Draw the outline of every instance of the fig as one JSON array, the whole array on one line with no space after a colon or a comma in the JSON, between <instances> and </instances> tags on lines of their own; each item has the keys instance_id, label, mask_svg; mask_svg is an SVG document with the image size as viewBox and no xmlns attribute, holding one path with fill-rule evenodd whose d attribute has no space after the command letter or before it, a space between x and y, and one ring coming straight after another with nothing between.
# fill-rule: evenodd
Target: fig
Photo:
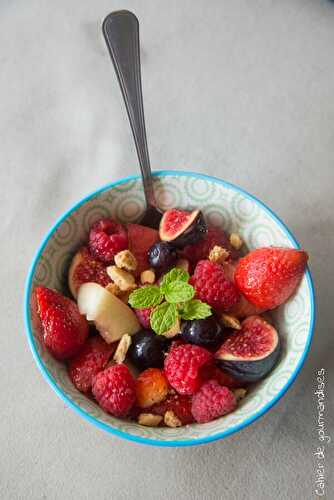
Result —
<instances>
[{"instance_id":1,"label":"fig","mask_svg":"<svg viewBox=\"0 0 334 500\"><path fill-rule=\"evenodd\" d=\"M108 285L111 281L111 280L106 271L104 264L93 257L86 246L82 246L74 256L71 263L68 274L68 284L70 291L74 298L77 298L79 288L83 284L89 282L94 282L99 284L104 287Z\"/></svg>"},{"instance_id":2,"label":"fig","mask_svg":"<svg viewBox=\"0 0 334 500\"><path fill-rule=\"evenodd\" d=\"M277 362L280 354L280 342L278 334L275 328L259 316L253 315L243 321L241 330L237 330L227 337L215 355L218 365L237 380L243 383L248 383L255 382L264 378L273 368Z\"/></svg>"},{"instance_id":3,"label":"fig","mask_svg":"<svg viewBox=\"0 0 334 500\"><path fill-rule=\"evenodd\" d=\"M191 212L177 209L170 209L164 213L160 223L159 234L161 240L172 243L175 247L179 248L196 243L206 235L207 231L207 227L202 212L198 210L195 210Z\"/></svg>"}]
</instances>

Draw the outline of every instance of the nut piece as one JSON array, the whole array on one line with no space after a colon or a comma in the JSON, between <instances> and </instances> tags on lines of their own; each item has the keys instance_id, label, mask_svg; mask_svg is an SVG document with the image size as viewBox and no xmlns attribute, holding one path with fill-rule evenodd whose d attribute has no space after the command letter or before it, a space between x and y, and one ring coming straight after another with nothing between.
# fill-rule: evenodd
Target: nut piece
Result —
<instances>
[{"instance_id":1,"label":"nut piece","mask_svg":"<svg viewBox=\"0 0 334 500\"><path fill-rule=\"evenodd\" d=\"M238 402L244 398L247 392L247 390L243 388L240 388L232 390Z\"/></svg>"},{"instance_id":2,"label":"nut piece","mask_svg":"<svg viewBox=\"0 0 334 500\"><path fill-rule=\"evenodd\" d=\"M128 350L131 344L131 339L130 335L126 334L124 334L120 340L118 344L117 348L113 357L114 361L118 364L122 363L125 359Z\"/></svg>"},{"instance_id":3,"label":"nut piece","mask_svg":"<svg viewBox=\"0 0 334 500\"><path fill-rule=\"evenodd\" d=\"M121 293L121 291L117 284L115 283L110 283L104 288L108 291L114 295L118 297Z\"/></svg>"},{"instance_id":4,"label":"nut piece","mask_svg":"<svg viewBox=\"0 0 334 500\"><path fill-rule=\"evenodd\" d=\"M242 247L243 243L243 241L241 237L236 233L232 233L230 236L230 242L233 247L237 250L238 250Z\"/></svg>"},{"instance_id":5,"label":"nut piece","mask_svg":"<svg viewBox=\"0 0 334 500\"><path fill-rule=\"evenodd\" d=\"M182 269L187 272L189 272L190 266L189 262L188 260L184 258L181 258L176 261L175 267Z\"/></svg>"},{"instance_id":6,"label":"nut piece","mask_svg":"<svg viewBox=\"0 0 334 500\"><path fill-rule=\"evenodd\" d=\"M135 271L137 267L137 261L135 257L130 250L123 250L116 254L114 258L116 266L119 268L124 269L128 271Z\"/></svg>"},{"instance_id":7,"label":"nut piece","mask_svg":"<svg viewBox=\"0 0 334 500\"><path fill-rule=\"evenodd\" d=\"M137 287L135 283L135 279L133 275L126 271L115 266L109 266L106 270L108 274L113 281L119 287L121 291L126 291L135 289Z\"/></svg>"},{"instance_id":8,"label":"nut piece","mask_svg":"<svg viewBox=\"0 0 334 500\"><path fill-rule=\"evenodd\" d=\"M175 323L170 329L165 332L160 335L162 335L167 338L172 338L181 333L181 329L180 320L178 317Z\"/></svg>"},{"instance_id":9,"label":"nut piece","mask_svg":"<svg viewBox=\"0 0 334 500\"><path fill-rule=\"evenodd\" d=\"M146 269L148 270L144 270L140 275L140 278L141 284L153 284L155 281L155 272L151 269Z\"/></svg>"},{"instance_id":10,"label":"nut piece","mask_svg":"<svg viewBox=\"0 0 334 500\"><path fill-rule=\"evenodd\" d=\"M141 413L138 417L138 423L145 426L153 427L157 427L160 423L162 420L162 416L148 413Z\"/></svg>"},{"instance_id":11,"label":"nut piece","mask_svg":"<svg viewBox=\"0 0 334 500\"><path fill-rule=\"evenodd\" d=\"M222 320L221 321L225 327L232 328L238 330L242 329L241 328L241 324L239 320L234 316L227 314L222 313L220 319Z\"/></svg>"},{"instance_id":12,"label":"nut piece","mask_svg":"<svg viewBox=\"0 0 334 500\"><path fill-rule=\"evenodd\" d=\"M211 250L209 254L209 260L216 263L220 264L224 262L229 256L229 252L221 246L215 245Z\"/></svg>"},{"instance_id":13,"label":"nut piece","mask_svg":"<svg viewBox=\"0 0 334 500\"><path fill-rule=\"evenodd\" d=\"M173 411L169 410L165 412L164 417L164 422L166 425L166 426L174 428L182 426L182 423Z\"/></svg>"}]
</instances>

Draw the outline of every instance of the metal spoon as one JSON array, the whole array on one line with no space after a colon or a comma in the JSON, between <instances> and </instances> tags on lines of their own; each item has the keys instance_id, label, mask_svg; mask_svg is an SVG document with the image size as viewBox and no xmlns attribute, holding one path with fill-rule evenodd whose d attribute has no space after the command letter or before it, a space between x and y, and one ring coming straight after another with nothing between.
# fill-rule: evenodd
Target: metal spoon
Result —
<instances>
[{"instance_id":1,"label":"metal spoon","mask_svg":"<svg viewBox=\"0 0 334 500\"><path fill-rule=\"evenodd\" d=\"M104 37L117 75L126 107L135 143L141 171L146 202L146 210L140 221L144 225L154 228L158 228L162 213L158 208L153 189L153 182L148 151L143 107L140 62L139 23L137 18L132 12L125 10L110 13L104 20L102 28Z\"/></svg>"}]
</instances>

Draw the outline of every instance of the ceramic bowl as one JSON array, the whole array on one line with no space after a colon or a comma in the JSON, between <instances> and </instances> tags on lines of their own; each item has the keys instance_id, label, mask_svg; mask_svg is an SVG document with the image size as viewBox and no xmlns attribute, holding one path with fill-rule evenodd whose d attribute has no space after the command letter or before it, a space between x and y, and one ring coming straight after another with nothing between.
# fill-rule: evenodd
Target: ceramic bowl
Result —
<instances>
[{"instance_id":1,"label":"ceramic bowl","mask_svg":"<svg viewBox=\"0 0 334 500\"><path fill-rule=\"evenodd\" d=\"M33 301L33 289L40 284L62 291L66 289L66 275L71 256L86 239L90 227L98 218L110 216L122 222L136 221L144 209L144 199L141 181L136 175L112 183L84 198L62 216L47 233L34 258L27 279L25 297L25 317L28 340L35 360L44 377L61 399L83 417L103 430L127 439L141 443L166 446L181 446L205 443L223 438L247 426L269 410L284 394L295 379L303 364L310 346L314 323L314 295L311 274L307 271L295 295L275 312L274 320L282 339L283 349L280 361L268 377L254 387L234 412L207 424L194 424L178 428L152 428L141 426L133 422L117 419L103 412L100 407L75 389L68 377L65 365L52 358L41 341L41 333L37 326ZM268 245L298 248L298 243L283 222L259 200L241 189L222 180L196 173L175 171L163 171L154 173L155 192L161 208L180 207L186 209L200 207L210 223L240 234L250 249Z\"/></svg>"}]
</instances>

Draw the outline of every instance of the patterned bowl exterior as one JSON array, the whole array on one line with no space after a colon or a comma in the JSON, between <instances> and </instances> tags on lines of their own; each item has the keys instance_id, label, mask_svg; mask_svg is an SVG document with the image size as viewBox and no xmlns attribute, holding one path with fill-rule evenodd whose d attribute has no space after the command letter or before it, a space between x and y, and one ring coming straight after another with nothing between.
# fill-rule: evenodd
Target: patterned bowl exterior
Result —
<instances>
[{"instance_id":1,"label":"patterned bowl exterior","mask_svg":"<svg viewBox=\"0 0 334 500\"><path fill-rule=\"evenodd\" d=\"M66 290L66 275L71 256L86 239L90 225L100 217L111 216L120 221L135 221L143 211L144 199L141 181L138 177L130 177L111 184L87 197L63 215L46 236L35 257L26 283L25 309L27 336L35 359L43 375L61 398L84 417L99 427L127 439L148 444L171 446L193 445L212 441L222 438L246 426L266 412L285 392L299 372L309 349L314 326L314 295L311 277L308 271L295 295L275 313L275 320L283 342L283 353L277 366L265 380L256 385L233 413L206 424L195 424L175 429L142 427L135 423L118 419L104 413L99 406L76 390L69 379L65 366L52 358L40 340L40 332L34 319L34 310L32 306L33 288L40 284L60 290ZM155 190L160 207L164 209L177 206L186 209L201 207L209 223L240 233L250 249L268 245L291 247L298 247L297 242L283 223L261 202L239 188L221 180L195 173L174 171L155 172Z\"/></svg>"}]
</instances>

